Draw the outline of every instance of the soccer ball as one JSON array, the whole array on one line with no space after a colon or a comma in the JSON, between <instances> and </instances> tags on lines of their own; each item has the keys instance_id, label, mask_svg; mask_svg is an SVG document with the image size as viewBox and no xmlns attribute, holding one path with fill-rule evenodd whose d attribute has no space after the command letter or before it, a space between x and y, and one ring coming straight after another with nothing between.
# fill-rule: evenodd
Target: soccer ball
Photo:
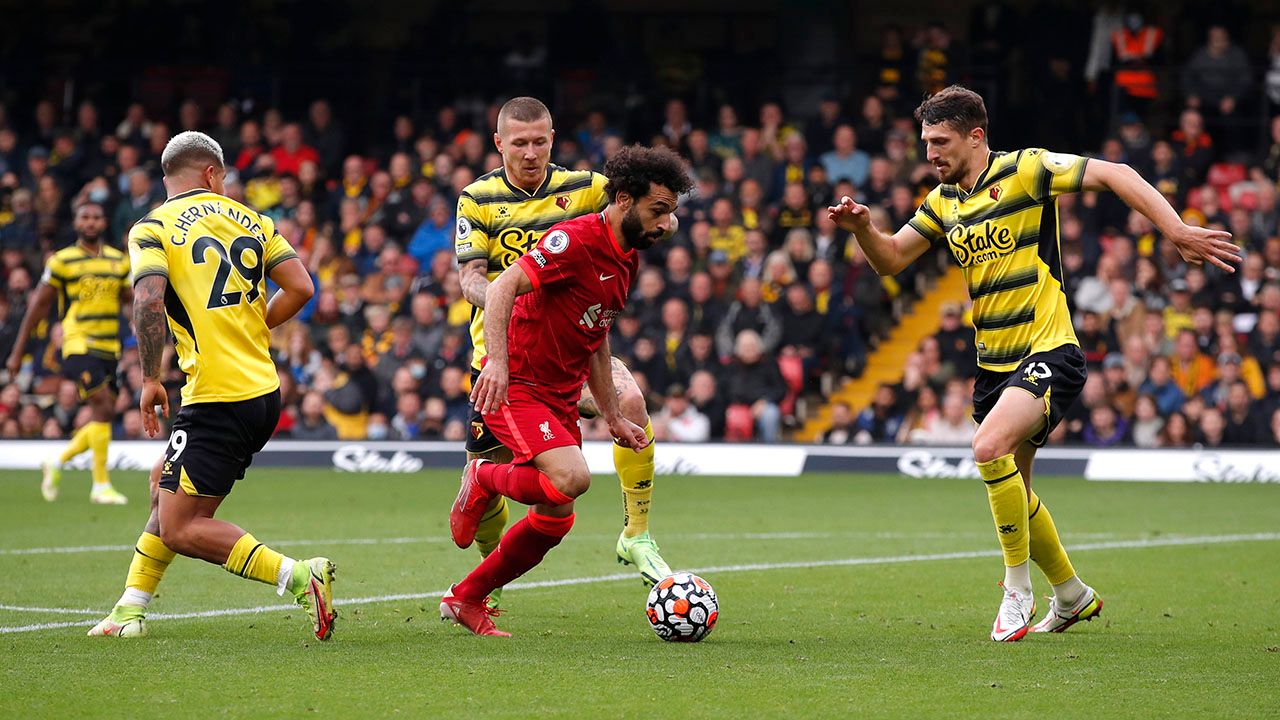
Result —
<instances>
[{"instance_id":1,"label":"soccer ball","mask_svg":"<svg viewBox=\"0 0 1280 720\"><path fill-rule=\"evenodd\" d=\"M715 592L705 580L689 572L678 572L663 579L653 587L648 596L646 614L655 633L664 641L685 642L697 642L706 638L715 627L718 617L718 600Z\"/></svg>"}]
</instances>

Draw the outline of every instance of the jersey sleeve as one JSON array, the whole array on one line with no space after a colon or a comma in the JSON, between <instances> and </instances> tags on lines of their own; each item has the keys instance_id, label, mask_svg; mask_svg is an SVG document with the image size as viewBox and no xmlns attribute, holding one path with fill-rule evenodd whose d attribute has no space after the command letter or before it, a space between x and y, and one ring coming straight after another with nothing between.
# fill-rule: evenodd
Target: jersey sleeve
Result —
<instances>
[{"instance_id":1,"label":"jersey sleeve","mask_svg":"<svg viewBox=\"0 0 1280 720\"><path fill-rule=\"evenodd\" d=\"M60 291L65 289L65 268L61 259L56 254L49 257L43 270L40 281Z\"/></svg>"},{"instance_id":2,"label":"jersey sleeve","mask_svg":"<svg viewBox=\"0 0 1280 720\"><path fill-rule=\"evenodd\" d=\"M1050 152L1039 148L1030 148L1022 151L1017 161L1017 175L1029 195L1039 203L1062 194L1079 192L1082 188L1085 168L1089 159L1076 155Z\"/></svg>"},{"instance_id":3,"label":"jersey sleeve","mask_svg":"<svg viewBox=\"0 0 1280 720\"><path fill-rule=\"evenodd\" d=\"M460 194L457 206L455 236L455 251L459 265L478 259L489 260L490 250L490 238L482 209L470 194L465 191Z\"/></svg>"},{"instance_id":4,"label":"jersey sleeve","mask_svg":"<svg viewBox=\"0 0 1280 720\"><path fill-rule=\"evenodd\" d=\"M602 174L594 171L592 175L590 203L590 212L600 212L610 203L605 189L608 182L607 178Z\"/></svg>"},{"instance_id":5,"label":"jersey sleeve","mask_svg":"<svg viewBox=\"0 0 1280 720\"><path fill-rule=\"evenodd\" d=\"M945 237L946 229L941 217L941 196L940 185L931 190L912 218L906 223L933 244L939 242Z\"/></svg>"},{"instance_id":6,"label":"jersey sleeve","mask_svg":"<svg viewBox=\"0 0 1280 720\"><path fill-rule=\"evenodd\" d=\"M582 268L590 266L582 256L584 243L571 237L564 229L554 228L543 236L535 248L516 261L530 279L535 290L569 283L578 276Z\"/></svg>"},{"instance_id":7,"label":"jersey sleeve","mask_svg":"<svg viewBox=\"0 0 1280 720\"><path fill-rule=\"evenodd\" d=\"M290 259L298 257L288 240L281 235L274 222L266 216L262 216L263 224L263 235L268 238L264 251L263 263L265 272L269 273L273 268Z\"/></svg>"},{"instance_id":8,"label":"jersey sleeve","mask_svg":"<svg viewBox=\"0 0 1280 720\"><path fill-rule=\"evenodd\" d=\"M134 225L129 232L128 239L129 259L132 270L132 284L136 285L138 281L148 276L157 275L168 277L169 267L164 243L157 229L164 227L156 222L140 222Z\"/></svg>"}]
</instances>

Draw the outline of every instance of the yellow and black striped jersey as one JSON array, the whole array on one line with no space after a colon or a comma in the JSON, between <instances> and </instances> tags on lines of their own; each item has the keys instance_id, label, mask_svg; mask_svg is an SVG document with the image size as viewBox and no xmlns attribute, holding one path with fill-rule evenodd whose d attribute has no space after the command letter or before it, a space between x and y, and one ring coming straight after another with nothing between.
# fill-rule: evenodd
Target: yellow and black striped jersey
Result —
<instances>
[{"instance_id":1,"label":"yellow and black striped jersey","mask_svg":"<svg viewBox=\"0 0 1280 720\"><path fill-rule=\"evenodd\" d=\"M269 352L269 332L266 322L265 277L281 262L297 256L289 244L276 230L274 222L230 198L205 190L196 190L172 197L133 226L129 234L129 247L134 269L134 283L153 274L167 277L165 308L177 350L180 367L187 377L182 393L183 405L210 402L234 402L260 396L279 388L278 376Z\"/></svg>"},{"instance_id":2,"label":"yellow and black striped jersey","mask_svg":"<svg viewBox=\"0 0 1280 720\"><path fill-rule=\"evenodd\" d=\"M120 326L121 294L127 288L130 271L129 258L121 250L102 244L98 253L91 252L78 243L53 254L46 263L41 280L58 292L62 331L62 357L89 354L117 360L121 353Z\"/></svg>"},{"instance_id":3,"label":"yellow and black striped jersey","mask_svg":"<svg viewBox=\"0 0 1280 720\"><path fill-rule=\"evenodd\" d=\"M507 181L504 169L494 170L467 186L458 198L455 250L460 265L478 259L486 259L488 264L487 276L491 281L537 244L545 231L557 223L585 214L600 211L609 203L604 188L607 181L603 175L589 171L574 171L552 164L541 186L531 194ZM483 310L473 307L470 328L474 349L473 366L478 369L485 354L483 334Z\"/></svg>"},{"instance_id":4,"label":"yellow and black striped jersey","mask_svg":"<svg viewBox=\"0 0 1280 720\"><path fill-rule=\"evenodd\" d=\"M979 367L993 371L1012 371L1024 357L1065 344L1078 344L1067 307L1061 266L1056 196L1081 190L1087 159L1079 156L1054 153L1039 149L1025 149L1014 153L990 153L987 167L969 193L955 184L940 185L931 191L908 225L932 242L946 241L951 253L964 272L972 301Z\"/></svg>"}]
</instances>

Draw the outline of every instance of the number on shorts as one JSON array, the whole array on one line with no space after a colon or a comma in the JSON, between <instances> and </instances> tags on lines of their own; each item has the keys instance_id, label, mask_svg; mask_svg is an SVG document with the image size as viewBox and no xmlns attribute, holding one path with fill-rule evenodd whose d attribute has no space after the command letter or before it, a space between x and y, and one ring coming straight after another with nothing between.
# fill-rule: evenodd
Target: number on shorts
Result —
<instances>
[{"instance_id":1,"label":"number on shorts","mask_svg":"<svg viewBox=\"0 0 1280 720\"><path fill-rule=\"evenodd\" d=\"M1026 376L1040 379L1046 379L1052 376L1052 372L1045 362L1033 362L1026 365Z\"/></svg>"},{"instance_id":2,"label":"number on shorts","mask_svg":"<svg viewBox=\"0 0 1280 720\"><path fill-rule=\"evenodd\" d=\"M185 430L178 429L171 434L170 445L174 450L173 454L169 459L170 462L177 460L181 455L185 448L187 439L187 434Z\"/></svg>"}]
</instances>

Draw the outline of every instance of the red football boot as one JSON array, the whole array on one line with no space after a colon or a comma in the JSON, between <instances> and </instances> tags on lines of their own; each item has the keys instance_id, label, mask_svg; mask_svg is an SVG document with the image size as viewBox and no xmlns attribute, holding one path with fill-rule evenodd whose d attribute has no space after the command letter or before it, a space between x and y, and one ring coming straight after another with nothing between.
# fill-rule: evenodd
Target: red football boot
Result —
<instances>
[{"instance_id":1,"label":"red football boot","mask_svg":"<svg viewBox=\"0 0 1280 720\"><path fill-rule=\"evenodd\" d=\"M452 585L450 589L442 599L440 607L442 621L451 621L466 628L475 634L481 636L510 637L511 634L497 629L491 618L500 614L501 611L496 608L490 608L487 604L488 597L480 601L468 601L454 596Z\"/></svg>"},{"instance_id":2,"label":"red football boot","mask_svg":"<svg viewBox=\"0 0 1280 720\"><path fill-rule=\"evenodd\" d=\"M479 524L494 495L480 486L476 478L476 472L480 464L490 462L482 458L468 462L461 477L461 486L450 513L450 526L452 537L458 547L464 549L470 546L474 540Z\"/></svg>"}]
</instances>

